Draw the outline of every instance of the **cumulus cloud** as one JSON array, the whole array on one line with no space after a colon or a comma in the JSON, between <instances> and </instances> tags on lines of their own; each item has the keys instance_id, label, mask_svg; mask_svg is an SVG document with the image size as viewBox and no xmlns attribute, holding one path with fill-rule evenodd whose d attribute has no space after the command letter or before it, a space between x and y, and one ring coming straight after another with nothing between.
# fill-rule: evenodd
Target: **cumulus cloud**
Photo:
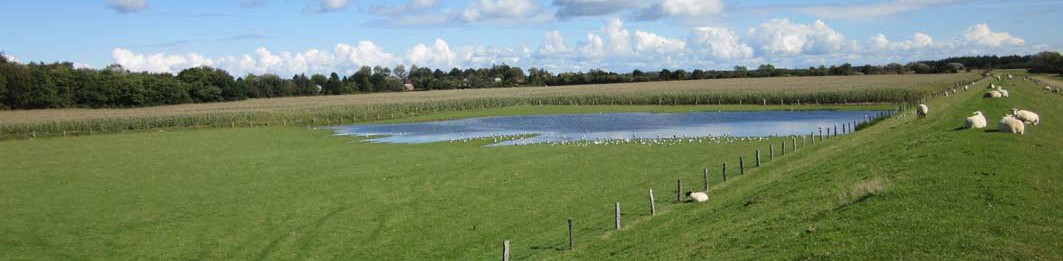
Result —
<instances>
[{"instance_id":1,"label":"cumulus cloud","mask_svg":"<svg viewBox=\"0 0 1063 261\"><path fill-rule=\"evenodd\" d=\"M609 41L607 47L610 52L621 55L629 53L631 49L631 33L623 27L623 23L620 19L614 18L609 20L603 30Z\"/></svg>"},{"instance_id":2,"label":"cumulus cloud","mask_svg":"<svg viewBox=\"0 0 1063 261\"><path fill-rule=\"evenodd\" d=\"M779 55L788 56L806 54L824 54L840 52L849 48L850 44L842 34L828 26L819 19L812 24L803 24L793 23L787 19L772 19L754 28L750 28L747 34L760 50L762 55Z\"/></svg>"},{"instance_id":3,"label":"cumulus cloud","mask_svg":"<svg viewBox=\"0 0 1063 261\"><path fill-rule=\"evenodd\" d=\"M638 8L642 5L640 1L622 0L556 0L552 3L557 9L556 16L563 19L586 16L598 16L616 13L627 9Z\"/></svg>"},{"instance_id":4,"label":"cumulus cloud","mask_svg":"<svg viewBox=\"0 0 1063 261\"><path fill-rule=\"evenodd\" d=\"M931 36L924 33L918 32L913 34L910 38L904 41L896 42L891 42L884 34L873 35L869 41L869 46L875 49L874 51L903 50L907 50L922 49L935 46L935 42Z\"/></svg>"},{"instance_id":5,"label":"cumulus cloud","mask_svg":"<svg viewBox=\"0 0 1063 261\"><path fill-rule=\"evenodd\" d=\"M0 51L0 56L2 56L8 60L9 62L20 63L22 62L19 60L13 55L1 52Z\"/></svg>"},{"instance_id":6,"label":"cumulus cloud","mask_svg":"<svg viewBox=\"0 0 1063 261\"><path fill-rule=\"evenodd\" d=\"M656 20L671 17L675 17L683 19L696 18L703 18L716 15L723 13L724 5L721 0L666 0L638 12L637 18L641 20Z\"/></svg>"},{"instance_id":7,"label":"cumulus cloud","mask_svg":"<svg viewBox=\"0 0 1063 261\"><path fill-rule=\"evenodd\" d=\"M125 14L134 13L144 11L148 9L148 5L145 0L107 0L108 7L120 13Z\"/></svg>"},{"instance_id":8,"label":"cumulus cloud","mask_svg":"<svg viewBox=\"0 0 1063 261\"><path fill-rule=\"evenodd\" d=\"M673 39L661 36L654 33L637 30L635 32L635 50L640 53L646 53L644 52L663 54L678 54L685 51L687 43L685 41L677 39Z\"/></svg>"},{"instance_id":9,"label":"cumulus cloud","mask_svg":"<svg viewBox=\"0 0 1063 261\"><path fill-rule=\"evenodd\" d=\"M735 32L723 27L701 27L695 28L690 39L691 44L696 48L696 51L718 60L745 59L753 56L753 48L743 42Z\"/></svg>"},{"instance_id":10,"label":"cumulus cloud","mask_svg":"<svg viewBox=\"0 0 1063 261\"><path fill-rule=\"evenodd\" d=\"M449 68L457 66L456 55L445 41L437 38L432 46L427 46L423 44L418 44L409 50L407 52L407 57L409 62L417 65L435 68Z\"/></svg>"},{"instance_id":11,"label":"cumulus cloud","mask_svg":"<svg viewBox=\"0 0 1063 261\"><path fill-rule=\"evenodd\" d=\"M970 42L991 47L998 47L1003 45L1022 46L1025 42L1023 39L1011 36L1008 32L993 32L987 24L981 23L970 27L964 31L963 37Z\"/></svg>"},{"instance_id":12,"label":"cumulus cloud","mask_svg":"<svg viewBox=\"0 0 1063 261\"><path fill-rule=\"evenodd\" d=\"M533 0L479 0L475 1L462 11L458 19L465 22L489 21L494 20L519 20L529 18L539 9L539 5Z\"/></svg>"},{"instance_id":13,"label":"cumulus cloud","mask_svg":"<svg viewBox=\"0 0 1063 261\"><path fill-rule=\"evenodd\" d=\"M560 53L564 53L568 51L568 48L559 30L553 30L545 33L543 46L540 52L551 54Z\"/></svg>"},{"instance_id":14,"label":"cumulus cloud","mask_svg":"<svg viewBox=\"0 0 1063 261\"><path fill-rule=\"evenodd\" d=\"M807 6L797 8L798 11L822 18L847 19L870 19L891 16L922 9L949 4L957 1L955 0L897 0L874 3L839 5L836 4Z\"/></svg>"},{"instance_id":15,"label":"cumulus cloud","mask_svg":"<svg viewBox=\"0 0 1063 261\"><path fill-rule=\"evenodd\" d=\"M121 48L116 48L112 50L112 55L114 62L132 71L163 72L175 72L183 69L188 68L206 65L213 65L213 61L196 53L184 54L186 55L159 53L148 55L134 53L129 50Z\"/></svg>"},{"instance_id":16,"label":"cumulus cloud","mask_svg":"<svg viewBox=\"0 0 1063 261\"><path fill-rule=\"evenodd\" d=\"M350 4L351 0L309 0L308 6L305 10L312 12L319 13L332 12L339 11L343 10Z\"/></svg>"}]
</instances>

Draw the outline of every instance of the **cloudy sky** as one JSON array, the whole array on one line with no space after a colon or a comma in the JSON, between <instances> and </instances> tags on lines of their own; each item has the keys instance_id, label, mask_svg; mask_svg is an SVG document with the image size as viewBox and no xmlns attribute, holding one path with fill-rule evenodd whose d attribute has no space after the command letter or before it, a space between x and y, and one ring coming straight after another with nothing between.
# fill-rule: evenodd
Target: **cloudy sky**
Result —
<instances>
[{"instance_id":1,"label":"cloudy sky","mask_svg":"<svg viewBox=\"0 0 1063 261\"><path fill-rule=\"evenodd\" d=\"M19 61L70 61L82 66L99 68L116 62L133 71L175 72L188 67L208 65L225 69L238 75L249 73L349 73L364 65L415 65L435 68L482 67L498 64L545 68L554 72L595 69L617 70L678 68L729 69L736 65L754 66L768 62L780 67L804 67L845 62L879 64L962 55L997 54L1027 54L1046 50L1063 51L1063 35L1057 25L1063 16L1063 1L1029 1L895 0L859 1L807 0L803 1L663 0L637 1L615 0L483 0L461 1L423 0L395 1L346 0L42 0L5 2L0 22L0 50Z\"/></svg>"}]
</instances>

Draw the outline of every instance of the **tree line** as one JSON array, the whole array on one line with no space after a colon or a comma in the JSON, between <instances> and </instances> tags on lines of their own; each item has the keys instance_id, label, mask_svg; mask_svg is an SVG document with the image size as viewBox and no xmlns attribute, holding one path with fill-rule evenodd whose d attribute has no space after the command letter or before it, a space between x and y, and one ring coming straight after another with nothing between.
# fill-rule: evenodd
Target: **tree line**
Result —
<instances>
[{"instance_id":1,"label":"tree line","mask_svg":"<svg viewBox=\"0 0 1063 261\"><path fill-rule=\"evenodd\" d=\"M761 65L753 70L739 65L730 70L672 70L648 71L634 70L628 74L595 69L584 72L552 73L546 70L532 67L525 71L520 67L497 65L486 68L452 69L446 71L424 67L399 65L393 68L364 66L351 75L329 74L295 75L289 79L275 74L247 75L238 78L221 69L208 67L187 68L176 74L164 73L131 72L119 65L111 65L103 69L77 68L70 62L19 64L0 54L0 109L84 108L119 108L245 100L251 98L264 98L404 91L408 83L418 90L428 90L616 83L728 78L799 76L860 75L924 73L954 73L965 70L1001 68L1005 69L1024 68L1037 72L1063 73L1063 58L1057 52L1045 52L1034 55L1020 56L983 56L950 58L934 61L911 62L905 65L897 64L855 66L848 64L793 69L777 68L770 64Z\"/></svg>"}]
</instances>

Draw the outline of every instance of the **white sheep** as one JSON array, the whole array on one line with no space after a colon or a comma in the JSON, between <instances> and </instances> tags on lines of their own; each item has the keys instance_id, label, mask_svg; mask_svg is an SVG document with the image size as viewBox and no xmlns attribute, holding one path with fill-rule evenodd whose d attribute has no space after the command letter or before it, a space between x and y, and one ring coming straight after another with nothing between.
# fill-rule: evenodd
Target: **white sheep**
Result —
<instances>
[{"instance_id":1,"label":"white sheep","mask_svg":"<svg viewBox=\"0 0 1063 261\"><path fill-rule=\"evenodd\" d=\"M965 85L964 88L965 91L969 90L969 86L967 85Z\"/></svg>"},{"instance_id":2,"label":"white sheep","mask_svg":"<svg viewBox=\"0 0 1063 261\"><path fill-rule=\"evenodd\" d=\"M705 192L689 192L689 191L685 194L694 202L699 202L697 203L706 202L710 199L709 198L708 194Z\"/></svg>"},{"instance_id":3,"label":"white sheep","mask_svg":"<svg viewBox=\"0 0 1063 261\"><path fill-rule=\"evenodd\" d=\"M983 115L981 111L975 111L972 116L966 118L965 123L965 127L969 129L978 129L985 128L987 124L987 121Z\"/></svg>"},{"instance_id":4,"label":"white sheep","mask_svg":"<svg viewBox=\"0 0 1063 261\"><path fill-rule=\"evenodd\" d=\"M918 116L923 117L925 117L928 113L928 109L927 105L923 104L919 104L916 112Z\"/></svg>"},{"instance_id":5,"label":"white sheep","mask_svg":"<svg viewBox=\"0 0 1063 261\"><path fill-rule=\"evenodd\" d=\"M1001 88L997 91L1002 95L1000 96L1006 98L1009 97L1008 92L1008 91Z\"/></svg>"},{"instance_id":6,"label":"white sheep","mask_svg":"<svg viewBox=\"0 0 1063 261\"><path fill-rule=\"evenodd\" d=\"M1015 108L1010 109L1017 120L1018 119L1026 123L1029 123L1035 125L1039 125L1039 115L1031 111L1026 110L1022 110Z\"/></svg>"},{"instance_id":7,"label":"white sheep","mask_svg":"<svg viewBox=\"0 0 1063 261\"><path fill-rule=\"evenodd\" d=\"M998 91L997 91L993 90L995 91L990 91L985 93L983 96L985 98L1001 98L1002 96L1002 94Z\"/></svg>"},{"instance_id":8,"label":"white sheep","mask_svg":"<svg viewBox=\"0 0 1063 261\"><path fill-rule=\"evenodd\" d=\"M990 83L987 87L987 89L991 90L995 90L996 88L996 86L992 83Z\"/></svg>"},{"instance_id":9,"label":"white sheep","mask_svg":"<svg viewBox=\"0 0 1063 261\"><path fill-rule=\"evenodd\" d=\"M1025 134L1024 133L1025 126L1023 122L1017 119L1011 114L1008 114L1003 117L999 123L998 128L999 131L1005 133L1016 133L1021 135Z\"/></svg>"},{"instance_id":10,"label":"white sheep","mask_svg":"<svg viewBox=\"0 0 1063 261\"><path fill-rule=\"evenodd\" d=\"M1013 75L1009 74L1007 76L1008 79L1013 79Z\"/></svg>"}]
</instances>

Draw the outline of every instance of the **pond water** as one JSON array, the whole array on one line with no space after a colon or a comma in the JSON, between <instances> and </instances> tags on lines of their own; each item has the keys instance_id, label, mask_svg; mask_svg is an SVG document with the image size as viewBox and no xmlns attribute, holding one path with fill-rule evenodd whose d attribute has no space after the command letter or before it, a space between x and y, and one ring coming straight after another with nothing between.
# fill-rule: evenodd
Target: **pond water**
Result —
<instances>
[{"instance_id":1,"label":"pond water","mask_svg":"<svg viewBox=\"0 0 1063 261\"><path fill-rule=\"evenodd\" d=\"M815 132L821 127L831 127L875 115L880 111L839 111L821 110L817 111L745 111L666 113L610 113L588 114L533 115L475 118L430 122L391 124L370 124L331 127L340 135L372 136L370 142L399 143L417 143L465 141L469 139L522 136L518 139L499 139L492 145L509 145L574 142L585 141L677 139L716 137L755 137L805 135Z\"/></svg>"}]
</instances>

